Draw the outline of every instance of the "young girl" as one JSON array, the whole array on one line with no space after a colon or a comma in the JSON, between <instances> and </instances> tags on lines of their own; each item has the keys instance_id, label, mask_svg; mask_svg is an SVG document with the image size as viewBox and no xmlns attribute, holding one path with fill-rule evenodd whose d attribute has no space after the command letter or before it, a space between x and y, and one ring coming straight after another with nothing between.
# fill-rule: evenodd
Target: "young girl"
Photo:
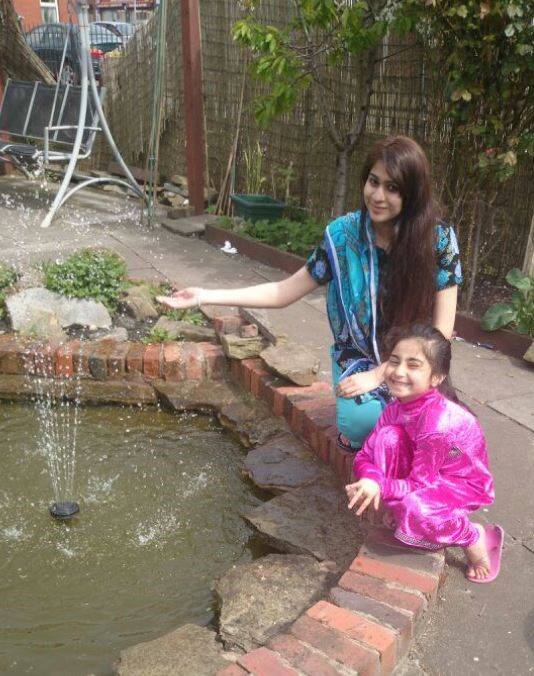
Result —
<instances>
[{"instance_id":1,"label":"young girl","mask_svg":"<svg viewBox=\"0 0 534 676\"><path fill-rule=\"evenodd\" d=\"M426 324L413 324L405 328L394 329L388 336L387 342L392 348L385 369L385 381L396 400L387 406L354 462L354 474L358 481L346 487L350 509L359 504L356 514L361 515L371 503L377 510L381 500L388 509L391 524L395 529L395 537L407 545L431 549L453 546L464 547L468 559L467 578L474 582L491 582L499 572L503 533L502 527L495 525L481 526L470 521L468 514L494 501L493 480L488 468L488 460L484 435L474 415L459 403L451 386L447 384L452 348L440 331Z\"/></svg>"},{"instance_id":2,"label":"young girl","mask_svg":"<svg viewBox=\"0 0 534 676\"><path fill-rule=\"evenodd\" d=\"M395 136L378 141L371 149L363 165L360 185L361 209L336 218L326 228L323 239L300 270L284 280L245 288L225 289L185 288L159 300L170 307L185 308L203 304L229 305L268 308L286 307L321 285L327 285L327 312L334 339L331 352L333 382L336 393L337 422L340 446L349 449L358 449L374 426L388 398L387 389L382 385L384 370L379 354L380 337L391 327L413 321L430 321L448 337L452 335L456 310L457 288L462 279L457 242L453 228L440 220L440 211L433 196L430 166L424 151L414 140L403 136Z\"/></svg>"}]
</instances>

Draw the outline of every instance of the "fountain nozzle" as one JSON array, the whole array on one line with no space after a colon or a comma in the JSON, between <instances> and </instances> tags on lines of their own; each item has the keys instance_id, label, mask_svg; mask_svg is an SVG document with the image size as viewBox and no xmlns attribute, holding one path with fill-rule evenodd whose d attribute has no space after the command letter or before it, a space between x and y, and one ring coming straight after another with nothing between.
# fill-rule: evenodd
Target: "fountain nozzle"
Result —
<instances>
[{"instance_id":1,"label":"fountain nozzle","mask_svg":"<svg viewBox=\"0 0 534 676\"><path fill-rule=\"evenodd\" d=\"M63 501L65 502L53 503L49 509L50 513L54 518L64 520L72 518L75 514L79 512L79 507L78 503L71 501Z\"/></svg>"}]
</instances>

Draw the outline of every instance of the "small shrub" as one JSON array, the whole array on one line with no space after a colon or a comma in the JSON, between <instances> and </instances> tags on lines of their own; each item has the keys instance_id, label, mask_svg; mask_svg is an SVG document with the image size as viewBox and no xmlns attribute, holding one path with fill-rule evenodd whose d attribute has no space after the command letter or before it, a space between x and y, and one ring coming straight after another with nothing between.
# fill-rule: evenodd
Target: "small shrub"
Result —
<instances>
[{"instance_id":1,"label":"small shrub","mask_svg":"<svg viewBox=\"0 0 534 676\"><path fill-rule=\"evenodd\" d=\"M482 328L488 331L493 331L509 324L514 324L520 333L525 333L534 339L534 277L523 274L518 268L513 268L506 276L506 281L517 290L512 295L511 303L496 303L488 309L482 319Z\"/></svg>"},{"instance_id":2,"label":"small shrub","mask_svg":"<svg viewBox=\"0 0 534 676\"><path fill-rule=\"evenodd\" d=\"M71 298L90 299L101 301L111 312L115 311L119 298L125 287L126 264L122 258L113 252L105 250L85 249L74 253L62 263L44 263L43 268L46 288Z\"/></svg>"},{"instance_id":3,"label":"small shrub","mask_svg":"<svg viewBox=\"0 0 534 676\"><path fill-rule=\"evenodd\" d=\"M141 339L141 342L145 344L158 343L162 343L171 340L170 333L166 329L158 327L153 327L147 335Z\"/></svg>"},{"instance_id":4,"label":"small shrub","mask_svg":"<svg viewBox=\"0 0 534 676\"><path fill-rule=\"evenodd\" d=\"M247 221L237 224L229 217L223 216L218 219L217 223L219 227L243 234L285 251L301 256L306 257L321 240L324 232L324 225L300 214L298 220L284 218L273 221L261 220L254 223Z\"/></svg>"},{"instance_id":5,"label":"small shrub","mask_svg":"<svg viewBox=\"0 0 534 676\"><path fill-rule=\"evenodd\" d=\"M201 312L195 310L189 309L182 310L173 308L170 308L164 311L164 315L170 319L177 321L181 321L189 323L195 325L200 326L205 324L205 319Z\"/></svg>"},{"instance_id":6,"label":"small shrub","mask_svg":"<svg viewBox=\"0 0 534 676\"><path fill-rule=\"evenodd\" d=\"M9 266L0 263L0 318L4 318L6 311L5 302L7 298L9 289L15 284L19 277L19 276L15 269Z\"/></svg>"}]
</instances>

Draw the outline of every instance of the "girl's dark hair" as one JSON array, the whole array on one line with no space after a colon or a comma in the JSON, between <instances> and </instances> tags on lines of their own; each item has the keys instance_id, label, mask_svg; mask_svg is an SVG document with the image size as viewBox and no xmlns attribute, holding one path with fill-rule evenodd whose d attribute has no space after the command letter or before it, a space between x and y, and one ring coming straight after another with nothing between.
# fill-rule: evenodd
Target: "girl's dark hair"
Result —
<instances>
[{"instance_id":1,"label":"girl's dark hair","mask_svg":"<svg viewBox=\"0 0 534 676\"><path fill-rule=\"evenodd\" d=\"M398 187L402 201L402 209L395 226L396 234L389 253L384 279L381 279L379 300L382 318L380 333L384 334L390 327L417 321L429 321L432 315L436 289L435 278L437 261L435 252L436 224L439 219L439 209L432 192L430 164L422 148L413 140L404 136L394 136L379 141L371 149L362 168L361 187L362 217L366 219L367 211L363 197L363 190L371 170L378 161L382 161L391 179Z\"/></svg>"},{"instance_id":2,"label":"girl's dark hair","mask_svg":"<svg viewBox=\"0 0 534 676\"><path fill-rule=\"evenodd\" d=\"M457 403L461 403L450 380L451 344L438 329L426 323L415 323L390 329L386 337L384 343L386 359L390 355L399 342L406 339L415 339L420 342L421 348L431 367L432 375L446 376L438 388L440 392L449 399Z\"/></svg>"}]
</instances>

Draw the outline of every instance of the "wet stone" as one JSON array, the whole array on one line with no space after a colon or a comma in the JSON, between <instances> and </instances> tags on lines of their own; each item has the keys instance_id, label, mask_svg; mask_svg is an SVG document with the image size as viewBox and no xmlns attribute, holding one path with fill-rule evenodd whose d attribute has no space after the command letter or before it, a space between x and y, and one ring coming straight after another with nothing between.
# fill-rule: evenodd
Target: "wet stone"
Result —
<instances>
[{"instance_id":1,"label":"wet stone","mask_svg":"<svg viewBox=\"0 0 534 676\"><path fill-rule=\"evenodd\" d=\"M264 443L274 436L287 431L287 427L284 421L271 415L269 408L263 403L246 396L237 401L234 401L220 409L218 416L220 423L239 436L241 442L248 447L260 443Z\"/></svg>"},{"instance_id":2,"label":"wet stone","mask_svg":"<svg viewBox=\"0 0 534 676\"><path fill-rule=\"evenodd\" d=\"M151 292L146 286L142 285L132 286L127 292L125 296L121 301L120 305L120 309L134 318L139 321L158 317L159 313L153 301Z\"/></svg>"},{"instance_id":3,"label":"wet stone","mask_svg":"<svg viewBox=\"0 0 534 676\"><path fill-rule=\"evenodd\" d=\"M333 560L343 570L347 568L355 557L363 539L358 520L346 507L347 501L344 492L338 488L333 476L286 492L242 514L268 544L279 551L311 555L320 560Z\"/></svg>"},{"instance_id":4,"label":"wet stone","mask_svg":"<svg viewBox=\"0 0 534 676\"><path fill-rule=\"evenodd\" d=\"M195 383L189 382L169 383L162 380L158 380L153 383L154 389L160 401L164 407L177 411L205 409L214 410L219 410L237 398L236 392L227 384L221 381L205 383Z\"/></svg>"},{"instance_id":5,"label":"wet stone","mask_svg":"<svg viewBox=\"0 0 534 676\"><path fill-rule=\"evenodd\" d=\"M320 361L314 353L304 348L300 345L285 343L287 344L273 345L262 351L260 356L265 362L274 372L296 384L302 386L306 386L310 385L316 381L320 366Z\"/></svg>"},{"instance_id":6,"label":"wet stone","mask_svg":"<svg viewBox=\"0 0 534 676\"><path fill-rule=\"evenodd\" d=\"M225 334L220 336L221 343L226 356L230 358L239 359L245 359L259 356L268 344L263 337L259 336L255 337L243 338L233 334Z\"/></svg>"},{"instance_id":7,"label":"wet stone","mask_svg":"<svg viewBox=\"0 0 534 676\"><path fill-rule=\"evenodd\" d=\"M178 674L189 674L197 676L211 676L231 663L224 658L222 645L217 641L215 632L192 624L187 624L172 632L153 640L135 645L121 652L119 662L116 666L116 673L120 676L174 676Z\"/></svg>"},{"instance_id":8,"label":"wet stone","mask_svg":"<svg viewBox=\"0 0 534 676\"><path fill-rule=\"evenodd\" d=\"M217 581L214 591L220 608L219 633L226 648L248 651L263 645L274 635L285 629L316 601L324 597L333 582L334 565L325 563L321 563L309 556L271 554L258 560L231 568Z\"/></svg>"},{"instance_id":9,"label":"wet stone","mask_svg":"<svg viewBox=\"0 0 534 676\"><path fill-rule=\"evenodd\" d=\"M288 434L276 437L267 443L258 446L248 453L244 463L245 471L253 482L261 488L273 491L280 492L308 484L330 473L328 469L318 462L306 446L293 436Z\"/></svg>"}]
</instances>

